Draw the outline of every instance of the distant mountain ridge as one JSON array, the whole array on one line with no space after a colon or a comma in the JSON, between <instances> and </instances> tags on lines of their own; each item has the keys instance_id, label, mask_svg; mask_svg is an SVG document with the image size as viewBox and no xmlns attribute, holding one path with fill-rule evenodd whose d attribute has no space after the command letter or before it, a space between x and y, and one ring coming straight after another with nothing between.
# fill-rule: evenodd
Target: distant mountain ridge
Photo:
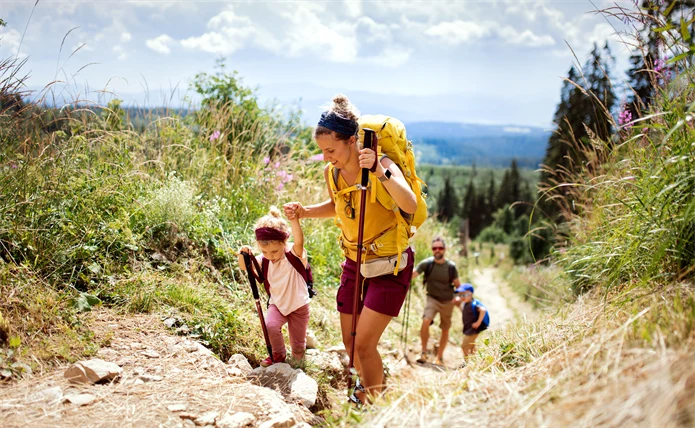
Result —
<instances>
[{"instance_id":1,"label":"distant mountain ridge","mask_svg":"<svg viewBox=\"0 0 695 428\"><path fill-rule=\"evenodd\" d=\"M483 166L508 166L512 159L516 158L520 167L537 168L544 158L550 131L539 127L512 125L497 125L466 123L425 121L405 123L408 137L413 142L421 163L434 164L476 165Z\"/></svg>"}]
</instances>

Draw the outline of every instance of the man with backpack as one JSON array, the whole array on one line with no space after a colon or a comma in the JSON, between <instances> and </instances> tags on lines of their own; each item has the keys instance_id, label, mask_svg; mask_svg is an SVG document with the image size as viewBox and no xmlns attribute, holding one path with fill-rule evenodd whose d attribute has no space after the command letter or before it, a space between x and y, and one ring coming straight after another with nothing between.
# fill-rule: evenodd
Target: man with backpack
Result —
<instances>
[{"instance_id":1,"label":"man with backpack","mask_svg":"<svg viewBox=\"0 0 695 428\"><path fill-rule=\"evenodd\" d=\"M427 296L420 333L422 344L422 353L416 362L423 363L429 362L429 351L427 347L429 336L429 328L438 312L440 317L441 336L437 355L434 364L443 364L443 354L448 342L449 332L454 305L454 289L460 285L457 268L453 262L445 258L446 245L444 240L440 237L436 237L432 242L433 256L421 261L413 272L413 278L420 274L424 274L423 283L426 288Z\"/></svg>"}]
</instances>

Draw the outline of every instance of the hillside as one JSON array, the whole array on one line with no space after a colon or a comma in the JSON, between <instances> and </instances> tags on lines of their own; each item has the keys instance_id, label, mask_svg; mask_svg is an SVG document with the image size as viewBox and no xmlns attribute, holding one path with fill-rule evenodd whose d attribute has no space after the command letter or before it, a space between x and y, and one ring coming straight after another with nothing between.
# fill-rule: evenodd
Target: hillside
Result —
<instances>
[{"instance_id":1,"label":"hillside","mask_svg":"<svg viewBox=\"0 0 695 428\"><path fill-rule=\"evenodd\" d=\"M406 124L409 139L413 141L417 149L421 153L420 160L423 163L439 165L468 165L506 167L514 157L521 167L537 169L545 154L550 131L535 127L444 122L413 122Z\"/></svg>"}]
</instances>

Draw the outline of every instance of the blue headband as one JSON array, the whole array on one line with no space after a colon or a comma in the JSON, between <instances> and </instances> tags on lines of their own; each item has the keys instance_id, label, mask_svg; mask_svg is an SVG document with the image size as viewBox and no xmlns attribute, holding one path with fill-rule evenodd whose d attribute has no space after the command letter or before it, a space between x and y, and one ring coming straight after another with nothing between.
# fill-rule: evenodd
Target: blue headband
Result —
<instances>
[{"instance_id":1,"label":"blue headband","mask_svg":"<svg viewBox=\"0 0 695 428\"><path fill-rule=\"evenodd\" d=\"M351 136L356 134L358 129L358 125L356 121L342 117L331 111L327 111L322 113L319 121L318 126L324 127L332 131L334 131L344 135Z\"/></svg>"}]
</instances>

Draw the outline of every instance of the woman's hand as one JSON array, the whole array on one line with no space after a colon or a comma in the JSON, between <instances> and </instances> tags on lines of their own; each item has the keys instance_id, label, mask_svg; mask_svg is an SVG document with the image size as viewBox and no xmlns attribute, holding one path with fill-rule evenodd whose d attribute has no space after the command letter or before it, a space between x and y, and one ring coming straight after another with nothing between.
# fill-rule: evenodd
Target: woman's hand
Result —
<instances>
[{"instance_id":1,"label":"woman's hand","mask_svg":"<svg viewBox=\"0 0 695 428\"><path fill-rule=\"evenodd\" d=\"M383 167L377 160L377 155L375 151L371 149L362 149L358 152L360 153L358 159L360 168L370 169L376 164L376 169L375 173L377 176L382 176L384 172Z\"/></svg>"},{"instance_id":2,"label":"woman's hand","mask_svg":"<svg viewBox=\"0 0 695 428\"><path fill-rule=\"evenodd\" d=\"M302 204L298 202L291 202L283 205L284 215L290 220L297 220L301 218L306 211Z\"/></svg>"},{"instance_id":3,"label":"woman's hand","mask_svg":"<svg viewBox=\"0 0 695 428\"><path fill-rule=\"evenodd\" d=\"M473 323L472 326L473 329L478 329L480 327L481 323L482 322L477 321Z\"/></svg>"},{"instance_id":4,"label":"woman's hand","mask_svg":"<svg viewBox=\"0 0 695 428\"><path fill-rule=\"evenodd\" d=\"M250 247L251 246L245 245L241 247L240 247L239 251L240 255L241 253L245 253L251 255L253 255L252 251L254 250Z\"/></svg>"}]
</instances>

